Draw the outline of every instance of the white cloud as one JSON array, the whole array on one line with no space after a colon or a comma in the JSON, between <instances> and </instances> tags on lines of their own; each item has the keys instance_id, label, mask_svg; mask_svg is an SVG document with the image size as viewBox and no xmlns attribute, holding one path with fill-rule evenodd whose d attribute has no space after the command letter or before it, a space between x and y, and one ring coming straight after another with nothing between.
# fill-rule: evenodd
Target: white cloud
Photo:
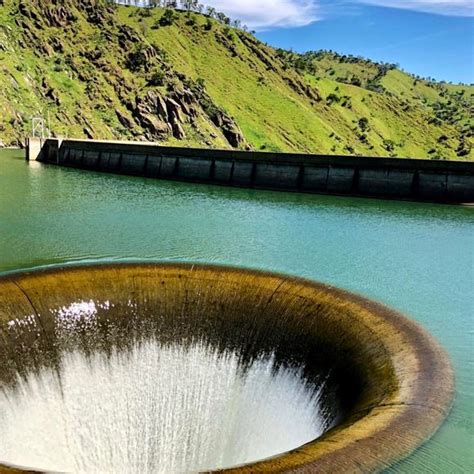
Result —
<instances>
[{"instance_id":1,"label":"white cloud","mask_svg":"<svg viewBox=\"0 0 474 474\"><path fill-rule=\"evenodd\" d=\"M318 2L314 0L207 0L202 3L213 7L229 16L233 19L239 19L251 28L261 30L276 27L295 27L307 25L319 19L318 10Z\"/></svg>"},{"instance_id":2,"label":"white cloud","mask_svg":"<svg viewBox=\"0 0 474 474\"><path fill-rule=\"evenodd\" d=\"M225 13L233 19L239 19L251 28L259 30L280 27L293 27L304 26L321 19L327 13L333 11L336 7L339 12L341 7L347 8L349 4L363 4L411 10L451 16L474 16L474 0L206 0L202 0L204 4L212 6Z\"/></svg>"},{"instance_id":3,"label":"white cloud","mask_svg":"<svg viewBox=\"0 0 474 474\"><path fill-rule=\"evenodd\" d=\"M395 8L408 9L423 12L454 16L474 16L474 4L473 0L358 0L359 3L362 3L379 6Z\"/></svg>"}]
</instances>

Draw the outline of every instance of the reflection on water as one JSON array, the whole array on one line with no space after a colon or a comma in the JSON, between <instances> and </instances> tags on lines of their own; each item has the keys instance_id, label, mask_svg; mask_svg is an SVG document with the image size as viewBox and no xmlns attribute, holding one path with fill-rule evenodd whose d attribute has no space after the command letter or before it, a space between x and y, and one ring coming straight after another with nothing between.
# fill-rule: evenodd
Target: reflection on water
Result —
<instances>
[{"instance_id":1,"label":"reflection on water","mask_svg":"<svg viewBox=\"0 0 474 474\"><path fill-rule=\"evenodd\" d=\"M447 422L434 439L395 469L399 472L474 472L474 421L472 416L474 403L473 349L474 325L474 209L451 206L279 193L157 181L42 166L31 168L22 161L0 156L0 271L9 271L41 265L103 260L179 260L223 263L290 273L328 282L379 300L414 317L436 336L449 351L456 369L457 395L455 407Z\"/></svg>"},{"instance_id":2,"label":"reflection on water","mask_svg":"<svg viewBox=\"0 0 474 474\"><path fill-rule=\"evenodd\" d=\"M161 346L155 341L148 341L123 352L115 350L107 355L97 353L87 357L79 351L63 354L59 371L44 369L19 380L15 388L0 392L0 422L2 429L0 448L0 459L13 464L40 467L44 470L66 472L125 472L130 473L185 472L232 466L265 458L297 447L318 437L327 429L329 422L321 413L319 402L321 390L304 384L301 372L274 366L272 358L259 358L243 371L236 352L221 353L201 343L185 348L175 345Z\"/></svg>"}]
</instances>

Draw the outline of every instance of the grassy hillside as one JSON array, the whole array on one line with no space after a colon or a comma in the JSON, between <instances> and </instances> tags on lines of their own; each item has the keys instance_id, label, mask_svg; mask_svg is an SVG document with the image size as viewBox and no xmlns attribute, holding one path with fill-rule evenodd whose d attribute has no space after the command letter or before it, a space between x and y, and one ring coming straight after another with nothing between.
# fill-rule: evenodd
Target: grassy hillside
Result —
<instances>
[{"instance_id":1,"label":"grassy hillside","mask_svg":"<svg viewBox=\"0 0 474 474\"><path fill-rule=\"evenodd\" d=\"M474 159L472 109L474 88L434 83L415 78L395 68L360 59L321 52L302 56L268 47L248 33L226 27L199 14L130 7L107 6L99 0L34 1L18 0L0 0L0 108L0 139L6 144L19 143L28 132L33 115L49 118L52 133L63 136L152 140L178 145L381 156L409 156L436 159Z\"/></svg>"}]
</instances>

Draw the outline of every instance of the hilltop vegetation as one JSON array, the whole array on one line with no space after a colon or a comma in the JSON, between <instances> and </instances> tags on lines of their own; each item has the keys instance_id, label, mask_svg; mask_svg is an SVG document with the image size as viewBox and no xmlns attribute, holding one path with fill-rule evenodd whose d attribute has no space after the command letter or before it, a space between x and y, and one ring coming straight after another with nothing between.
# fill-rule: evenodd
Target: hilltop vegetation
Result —
<instances>
[{"instance_id":1,"label":"hilltop vegetation","mask_svg":"<svg viewBox=\"0 0 474 474\"><path fill-rule=\"evenodd\" d=\"M148 9L113 5L102 0L0 0L0 106L2 111L0 138L5 144L20 144L30 129L32 116L41 116L50 121L52 133L60 136L149 140L175 145L379 156L418 157L436 159L473 159L474 128L473 113L474 87L445 84L414 77L393 66L329 52L312 52L302 55L275 49L258 41L252 34L201 14L160 8Z\"/></svg>"}]
</instances>

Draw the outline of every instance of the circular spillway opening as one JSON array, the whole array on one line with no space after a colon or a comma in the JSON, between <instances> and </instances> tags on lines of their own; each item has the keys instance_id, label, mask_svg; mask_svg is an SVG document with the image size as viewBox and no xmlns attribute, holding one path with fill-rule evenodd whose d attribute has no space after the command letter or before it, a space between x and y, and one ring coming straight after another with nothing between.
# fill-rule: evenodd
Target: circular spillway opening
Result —
<instances>
[{"instance_id":1,"label":"circular spillway opening","mask_svg":"<svg viewBox=\"0 0 474 474\"><path fill-rule=\"evenodd\" d=\"M8 276L0 280L0 459L5 466L27 466L39 470L69 472L191 472L229 469L243 472L289 470L307 467L313 472L346 471L355 468L379 469L404 456L435 431L449 409L452 397L452 373L447 357L431 337L401 315L359 297L317 283L278 275L219 267L176 265L124 265L53 270Z\"/></svg>"}]
</instances>

